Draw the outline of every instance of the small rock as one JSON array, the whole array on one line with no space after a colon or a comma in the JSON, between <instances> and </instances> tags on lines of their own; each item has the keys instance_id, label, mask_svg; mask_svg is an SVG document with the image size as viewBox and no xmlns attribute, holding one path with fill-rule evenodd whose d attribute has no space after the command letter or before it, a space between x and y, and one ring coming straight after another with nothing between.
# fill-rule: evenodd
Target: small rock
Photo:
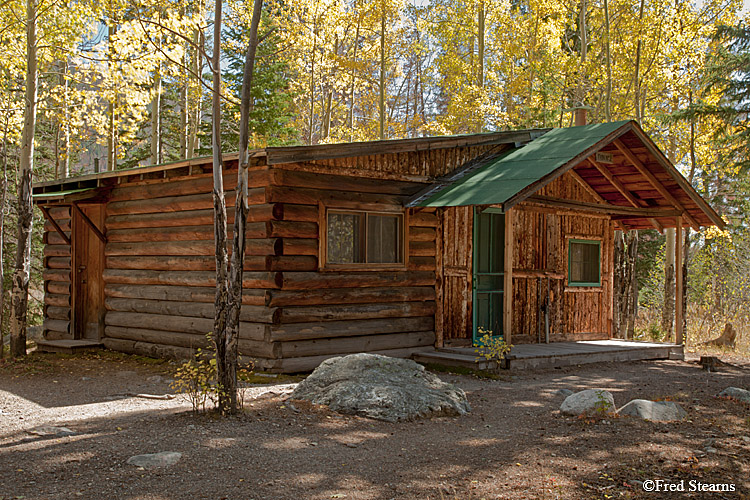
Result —
<instances>
[{"instance_id":1,"label":"small rock","mask_svg":"<svg viewBox=\"0 0 750 500\"><path fill-rule=\"evenodd\" d=\"M149 454L137 455L129 458L126 463L145 468L162 467L174 465L178 462L182 455L181 453L168 451L166 452L161 452L153 454Z\"/></svg>"},{"instance_id":2,"label":"small rock","mask_svg":"<svg viewBox=\"0 0 750 500\"><path fill-rule=\"evenodd\" d=\"M80 379L83 381L88 381L93 380L89 377L85 377L85 376Z\"/></svg>"},{"instance_id":3,"label":"small rock","mask_svg":"<svg viewBox=\"0 0 750 500\"><path fill-rule=\"evenodd\" d=\"M750 404L750 391L743 389L735 387L728 387L720 393L719 392L718 397L724 397L740 401L746 403Z\"/></svg>"},{"instance_id":4,"label":"small rock","mask_svg":"<svg viewBox=\"0 0 750 500\"><path fill-rule=\"evenodd\" d=\"M637 399L631 401L618 410L617 414L637 417L646 420L660 422L678 420L683 419L688 415L680 405L674 402L668 401L661 401L657 402L641 399Z\"/></svg>"},{"instance_id":5,"label":"small rock","mask_svg":"<svg viewBox=\"0 0 750 500\"><path fill-rule=\"evenodd\" d=\"M555 392L556 395L560 395L564 397L567 397L575 393L572 391L573 390L562 388L564 389L560 389Z\"/></svg>"},{"instance_id":6,"label":"small rock","mask_svg":"<svg viewBox=\"0 0 750 500\"><path fill-rule=\"evenodd\" d=\"M628 481L628 483L637 488L642 489L644 484L644 482L639 480L633 479L632 479Z\"/></svg>"},{"instance_id":7,"label":"small rock","mask_svg":"<svg viewBox=\"0 0 750 500\"><path fill-rule=\"evenodd\" d=\"M705 448L706 453L713 454L719 453L717 452L719 451L715 448L709 446Z\"/></svg>"},{"instance_id":8,"label":"small rock","mask_svg":"<svg viewBox=\"0 0 750 500\"><path fill-rule=\"evenodd\" d=\"M345 445L350 448L358 448L358 445L353 443L346 443Z\"/></svg>"},{"instance_id":9,"label":"small rock","mask_svg":"<svg viewBox=\"0 0 750 500\"><path fill-rule=\"evenodd\" d=\"M76 433L68 428L64 427L48 426L41 426L26 431L27 433L40 436L56 436L60 437L69 436L75 435Z\"/></svg>"},{"instance_id":10,"label":"small rock","mask_svg":"<svg viewBox=\"0 0 750 500\"><path fill-rule=\"evenodd\" d=\"M608 414L614 411L615 405L613 396L610 392L600 389L589 389L578 392L566 397L560 407L561 414L572 416L602 414Z\"/></svg>"},{"instance_id":11,"label":"small rock","mask_svg":"<svg viewBox=\"0 0 750 500\"><path fill-rule=\"evenodd\" d=\"M155 383L160 383L165 381L164 377L163 377L159 375L153 375L155 376L148 377L147 380L148 382Z\"/></svg>"}]
</instances>

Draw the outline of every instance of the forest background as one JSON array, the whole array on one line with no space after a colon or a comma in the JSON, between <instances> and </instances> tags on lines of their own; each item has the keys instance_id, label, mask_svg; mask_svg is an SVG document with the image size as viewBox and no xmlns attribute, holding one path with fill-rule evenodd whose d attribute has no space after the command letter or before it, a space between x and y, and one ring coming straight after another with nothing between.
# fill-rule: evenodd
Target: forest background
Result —
<instances>
[{"instance_id":1,"label":"forest background","mask_svg":"<svg viewBox=\"0 0 750 500\"><path fill-rule=\"evenodd\" d=\"M750 40L739 0L707 0L699 4L684 0L379 0L269 0L264 2L252 93L251 146L313 144L570 126L574 108L587 107L589 123L635 118L697 189L728 222L727 230L686 231L686 340L692 345L717 335L729 321L739 333L739 348L750 353L750 273L748 107L750 103ZM211 154L212 4L205 1L5 0L0 11L0 133L2 179L0 237L2 332L8 332L10 278L16 262L19 178L22 169L25 90L31 49L27 42L30 19L35 20L38 85L33 180L38 181L158 163ZM668 340L674 336L674 251L669 232L633 231L618 238L619 333L626 337ZM235 151L239 133L239 94L253 4L228 0L222 34L223 150ZM34 211L29 324L40 324L43 300L41 273L41 212Z\"/></svg>"}]
</instances>

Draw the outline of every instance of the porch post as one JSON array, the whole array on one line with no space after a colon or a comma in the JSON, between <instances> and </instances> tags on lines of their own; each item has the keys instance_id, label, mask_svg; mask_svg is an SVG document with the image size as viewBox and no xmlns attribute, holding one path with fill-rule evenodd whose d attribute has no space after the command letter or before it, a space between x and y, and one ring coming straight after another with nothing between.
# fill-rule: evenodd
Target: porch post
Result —
<instances>
[{"instance_id":1,"label":"porch post","mask_svg":"<svg viewBox=\"0 0 750 500\"><path fill-rule=\"evenodd\" d=\"M513 284L513 253L514 249L513 240L513 219L514 209L508 209L505 213L504 257L504 274L503 297L504 302L503 309L503 330L504 340L507 344L511 344L512 336L512 317L513 295L512 282Z\"/></svg>"},{"instance_id":2,"label":"porch post","mask_svg":"<svg viewBox=\"0 0 750 500\"><path fill-rule=\"evenodd\" d=\"M682 242L683 220L682 215L676 218L675 243L675 315L675 332L676 344L680 345L684 345L683 318L684 313L683 308L683 251Z\"/></svg>"}]
</instances>

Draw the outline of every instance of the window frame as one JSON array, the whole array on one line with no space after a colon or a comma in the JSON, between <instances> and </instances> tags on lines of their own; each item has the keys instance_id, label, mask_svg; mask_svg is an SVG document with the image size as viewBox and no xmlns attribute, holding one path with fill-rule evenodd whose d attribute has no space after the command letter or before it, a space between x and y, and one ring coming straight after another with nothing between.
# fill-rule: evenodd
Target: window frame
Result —
<instances>
[{"instance_id":1,"label":"window frame","mask_svg":"<svg viewBox=\"0 0 750 500\"><path fill-rule=\"evenodd\" d=\"M567 286L580 288L583 287L589 287L602 288L602 240L596 239L568 238L567 241L568 250L567 281ZM596 245L598 250L598 282L586 282L572 281L571 277L572 259L572 244L579 244Z\"/></svg>"},{"instance_id":2,"label":"window frame","mask_svg":"<svg viewBox=\"0 0 750 500\"><path fill-rule=\"evenodd\" d=\"M379 209L373 210L345 207L328 207L321 204L320 209L319 238L320 244L319 271L339 271L344 270L363 271L367 270L380 271L388 270L403 271L408 268L408 211L401 209ZM328 263L328 222L330 213L347 214L364 214L364 237L365 259L367 261L368 215L397 216L400 220L399 243L398 241L401 262L395 263L373 263L369 262L355 263Z\"/></svg>"}]
</instances>

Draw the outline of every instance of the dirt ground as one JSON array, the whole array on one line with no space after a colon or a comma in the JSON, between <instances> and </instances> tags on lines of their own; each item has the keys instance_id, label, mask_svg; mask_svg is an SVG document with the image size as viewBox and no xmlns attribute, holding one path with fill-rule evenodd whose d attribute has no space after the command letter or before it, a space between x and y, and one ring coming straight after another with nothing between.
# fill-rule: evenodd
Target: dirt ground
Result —
<instances>
[{"instance_id":1,"label":"dirt ground","mask_svg":"<svg viewBox=\"0 0 750 500\"><path fill-rule=\"evenodd\" d=\"M189 403L182 397L169 400L144 399L133 394L167 394L174 365L108 353L71 356L33 354L25 364L0 363L0 499L337 499L467 499L750 498L750 406L714 396L728 385L750 388L750 359L722 357L732 364L715 373L704 372L694 360L604 364L502 375L499 381L440 372L439 376L465 389L474 411L463 417L394 424L335 414L324 408L284 400L289 384L250 388L244 414L231 418L192 414ZM555 392L561 389L605 388L613 392L618 407L634 398L676 400L688 411L688 420L677 423L652 423L624 417L592 420L561 416L558 409L563 397ZM147 470L125 463L132 455L174 450L183 454L176 466ZM662 479L688 491L699 483L734 485L734 492L644 492L642 483ZM41 437L25 432L39 425L66 426L77 434L67 437Z\"/></svg>"}]
</instances>

